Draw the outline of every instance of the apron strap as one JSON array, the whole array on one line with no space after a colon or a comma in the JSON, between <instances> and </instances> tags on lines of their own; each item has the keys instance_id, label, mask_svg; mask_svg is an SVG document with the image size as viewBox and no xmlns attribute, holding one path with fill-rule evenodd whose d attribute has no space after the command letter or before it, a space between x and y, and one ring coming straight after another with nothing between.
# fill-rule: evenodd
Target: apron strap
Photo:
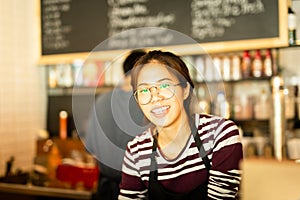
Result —
<instances>
[{"instance_id":1,"label":"apron strap","mask_svg":"<svg viewBox=\"0 0 300 200\"><path fill-rule=\"evenodd\" d=\"M153 141L152 152L151 157L150 172L150 180L157 180L158 175L157 166L156 158L155 157L157 153L156 151L157 147L157 134L153 136Z\"/></svg>"},{"instance_id":2,"label":"apron strap","mask_svg":"<svg viewBox=\"0 0 300 200\"><path fill-rule=\"evenodd\" d=\"M209 159L208 158L207 153L204 148L203 145L202 141L200 140L200 136L198 135L197 128L194 132L193 130L193 134L196 145L199 151L200 156L202 159L207 170L209 171L211 166L210 163Z\"/></svg>"},{"instance_id":3,"label":"apron strap","mask_svg":"<svg viewBox=\"0 0 300 200\"><path fill-rule=\"evenodd\" d=\"M207 153L204 148L203 143L201 140L199 135L198 134L198 129L200 122L200 114L197 114L197 113L193 116L195 117L194 122L195 120L195 124L191 123L192 130L192 134L193 134L196 145L199 151L200 156L202 159L208 171L209 171L211 167L210 162L208 158Z\"/></svg>"}]
</instances>

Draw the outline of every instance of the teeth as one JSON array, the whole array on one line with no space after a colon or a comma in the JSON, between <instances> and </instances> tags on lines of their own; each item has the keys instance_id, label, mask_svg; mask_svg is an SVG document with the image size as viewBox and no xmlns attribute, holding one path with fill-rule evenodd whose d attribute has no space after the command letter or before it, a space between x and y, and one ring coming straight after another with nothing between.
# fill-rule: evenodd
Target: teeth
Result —
<instances>
[{"instance_id":1,"label":"teeth","mask_svg":"<svg viewBox=\"0 0 300 200\"><path fill-rule=\"evenodd\" d=\"M152 110L153 113L158 114L162 114L164 112L166 112L164 111L170 107L168 106L163 106L165 107L156 108Z\"/></svg>"}]
</instances>

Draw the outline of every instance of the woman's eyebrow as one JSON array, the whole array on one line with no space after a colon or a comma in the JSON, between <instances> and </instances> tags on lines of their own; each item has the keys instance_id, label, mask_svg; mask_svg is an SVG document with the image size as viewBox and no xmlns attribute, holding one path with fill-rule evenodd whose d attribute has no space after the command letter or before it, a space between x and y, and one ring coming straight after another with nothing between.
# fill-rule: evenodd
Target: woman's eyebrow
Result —
<instances>
[{"instance_id":1,"label":"woman's eyebrow","mask_svg":"<svg viewBox=\"0 0 300 200\"><path fill-rule=\"evenodd\" d=\"M157 82L147 83L141 83L136 86L148 85L153 84L160 82L167 81L174 81L172 79L168 78L163 78L156 81Z\"/></svg>"},{"instance_id":2,"label":"woman's eyebrow","mask_svg":"<svg viewBox=\"0 0 300 200\"><path fill-rule=\"evenodd\" d=\"M168 78L164 78L159 80L156 82L160 82L168 80L169 81L174 81L172 79Z\"/></svg>"}]
</instances>

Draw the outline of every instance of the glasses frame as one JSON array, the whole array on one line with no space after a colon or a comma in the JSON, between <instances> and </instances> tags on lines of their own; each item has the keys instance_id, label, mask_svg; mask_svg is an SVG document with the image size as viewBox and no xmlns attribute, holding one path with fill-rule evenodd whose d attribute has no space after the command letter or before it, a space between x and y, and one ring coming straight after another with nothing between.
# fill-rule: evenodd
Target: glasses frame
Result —
<instances>
[{"instance_id":1,"label":"glasses frame","mask_svg":"<svg viewBox=\"0 0 300 200\"><path fill-rule=\"evenodd\" d=\"M153 85L150 87L146 89L149 89L151 96L150 100L146 103L143 103L143 104L139 102L137 95L138 91L138 89L135 90L133 94L135 99L137 103L141 105L145 105L149 104L152 100L153 98L153 94L151 90L152 88L156 88L156 91L160 85L164 84L165 83L161 83L159 84ZM172 91L173 95L167 98L163 98L163 100L167 100L171 98L175 95L175 91L176 90ZM171 84L167 83L171 86L175 87L181 85L181 83L173 84Z\"/></svg>"}]
</instances>

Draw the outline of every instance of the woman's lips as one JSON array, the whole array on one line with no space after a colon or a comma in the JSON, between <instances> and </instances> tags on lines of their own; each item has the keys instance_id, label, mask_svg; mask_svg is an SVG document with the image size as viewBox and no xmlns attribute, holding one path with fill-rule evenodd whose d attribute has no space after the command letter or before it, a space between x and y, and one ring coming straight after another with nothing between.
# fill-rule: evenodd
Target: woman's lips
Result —
<instances>
[{"instance_id":1,"label":"woman's lips","mask_svg":"<svg viewBox=\"0 0 300 200\"><path fill-rule=\"evenodd\" d=\"M155 107L155 108L151 110L152 115L153 115L158 118L164 117L169 111L170 110L170 106L161 106L159 107Z\"/></svg>"}]
</instances>

